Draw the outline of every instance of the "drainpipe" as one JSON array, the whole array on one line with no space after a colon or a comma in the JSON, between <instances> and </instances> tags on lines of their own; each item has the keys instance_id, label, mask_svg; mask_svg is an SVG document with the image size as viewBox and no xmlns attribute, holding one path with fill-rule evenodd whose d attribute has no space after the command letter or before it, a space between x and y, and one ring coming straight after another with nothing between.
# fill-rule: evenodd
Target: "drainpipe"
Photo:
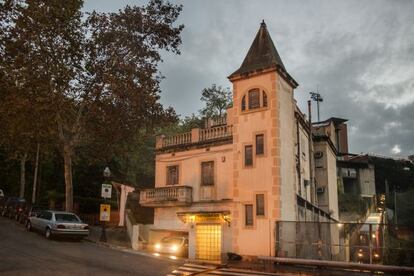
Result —
<instances>
[{"instance_id":1,"label":"drainpipe","mask_svg":"<svg viewBox=\"0 0 414 276\"><path fill-rule=\"evenodd\" d=\"M312 129L312 123L311 104L311 100L308 100L308 105L309 125L309 129L310 133L308 136L308 141L309 157L310 177L311 200L311 201L314 205L316 205L316 200L314 175L314 171L313 152L313 148Z\"/></svg>"},{"instance_id":2,"label":"drainpipe","mask_svg":"<svg viewBox=\"0 0 414 276\"><path fill-rule=\"evenodd\" d=\"M300 143L299 126L299 122L297 118L296 122L297 146L297 154L298 160L296 166L297 166L297 170L299 187L299 195L302 196L302 190L301 173L301 152Z\"/></svg>"}]
</instances>

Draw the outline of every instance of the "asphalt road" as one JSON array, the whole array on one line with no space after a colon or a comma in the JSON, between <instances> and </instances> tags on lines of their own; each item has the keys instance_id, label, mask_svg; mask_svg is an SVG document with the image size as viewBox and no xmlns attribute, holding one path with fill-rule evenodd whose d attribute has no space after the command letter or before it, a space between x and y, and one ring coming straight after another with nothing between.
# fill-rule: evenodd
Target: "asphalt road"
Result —
<instances>
[{"instance_id":1,"label":"asphalt road","mask_svg":"<svg viewBox=\"0 0 414 276\"><path fill-rule=\"evenodd\" d=\"M27 232L22 225L18 224L11 220L0 217L0 275L73 275L77 276L86 275L92 275L96 276L107 275L165 275L182 264L181 262L177 261L154 258L120 251L113 249L100 246L86 241L78 242L67 240L46 240L40 233Z\"/></svg>"}]
</instances>

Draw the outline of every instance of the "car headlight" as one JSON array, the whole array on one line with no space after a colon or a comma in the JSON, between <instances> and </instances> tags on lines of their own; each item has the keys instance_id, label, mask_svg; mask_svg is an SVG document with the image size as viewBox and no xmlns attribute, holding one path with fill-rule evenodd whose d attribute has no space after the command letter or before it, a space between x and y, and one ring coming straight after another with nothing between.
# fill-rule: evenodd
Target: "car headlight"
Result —
<instances>
[{"instance_id":1,"label":"car headlight","mask_svg":"<svg viewBox=\"0 0 414 276\"><path fill-rule=\"evenodd\" d=\"M161 244L160 243L156 243L155 246L156 249L160 249L161 248Z\"/></svg>"},{"instance_id":2,"label":"car headlight","mask_svg":"<svg viewBox=\"0 0 414 276\"><path fill-rule=\"evenodd\" d=\"M177 245L173 245L171 248L171 251L175 252L178 251L178 246Z\"/></svg>"}]
</instances>

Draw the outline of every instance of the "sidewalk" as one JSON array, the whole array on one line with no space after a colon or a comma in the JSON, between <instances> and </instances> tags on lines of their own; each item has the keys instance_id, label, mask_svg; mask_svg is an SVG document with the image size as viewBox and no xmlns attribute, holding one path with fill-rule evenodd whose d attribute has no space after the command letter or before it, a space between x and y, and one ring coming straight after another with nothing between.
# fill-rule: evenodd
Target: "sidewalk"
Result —
<instances>
[{"instance_id":1,"label":"sidewalk","mask_svg":"<svg viewBox=\"0 0 414 276\"><path fill-rule=\"evenodd\" d=\"M175 261L183 261L179 258L171 258L159 254L155 254L145 249L136 250L132 249L128 234L127 233L125 228L121 227L106 227L106 234L107 242L101 242L100 240L102 229L100 226L91 226L89 236L84 239L87 241L92 242L98 245L107 247L121 251L126 252L133 254L151 257L154 258L160 258L167 259Z\"/></svg>"},{"instance_id":2,"label":"sidewalk","mask_svg":"<svg viewBox=\"0 0 414 276\"><path fill-rule=\"evenodd\" d=\"M121 227L107 227L106 230L106 236L107 240L106 244L109 246L113 246L122 248L127 249L131 249L131 243L130 243L128 235L125 228ZM87 240L96 243L103 244L100 240L102 229L100 226L91 226L89 236L85 239Z\"/></svg>"}]
</instances>

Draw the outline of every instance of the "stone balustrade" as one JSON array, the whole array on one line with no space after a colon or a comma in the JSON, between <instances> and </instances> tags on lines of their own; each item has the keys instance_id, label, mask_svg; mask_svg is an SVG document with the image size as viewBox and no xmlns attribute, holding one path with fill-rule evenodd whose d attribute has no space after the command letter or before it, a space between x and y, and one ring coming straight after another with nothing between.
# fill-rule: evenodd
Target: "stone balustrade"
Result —
<instances>
[{"instance_id":1,"label":"stone balustrade","mask_svg":"<svg viewBox=\"0 0 414 276\"><path fill-rule=\"evenodd\" d=\"M190 132L183 133L171 136L165 136L163 135L157 136L156 143L156 149L168 148L169 147L183 145L208 141L228 138L232 136L233 126L231 125L220 125L222 126L217 126L203 129L197 128L192 129Z\"/></svg>"},{"instance_id":2,"label":"stone balustrade","mask_svg":"<svg viewBox=\"0 0 414 276\"><path fill-rule=\"evenodd\" d=\"M140 205L148 207L156 207L179 206L184 206L192 204L192 187L188 186L167 186L165 187L161 187L150 189L146 189L140 192L140 202L139 200Z\"/></svg>"}]
</instances>

